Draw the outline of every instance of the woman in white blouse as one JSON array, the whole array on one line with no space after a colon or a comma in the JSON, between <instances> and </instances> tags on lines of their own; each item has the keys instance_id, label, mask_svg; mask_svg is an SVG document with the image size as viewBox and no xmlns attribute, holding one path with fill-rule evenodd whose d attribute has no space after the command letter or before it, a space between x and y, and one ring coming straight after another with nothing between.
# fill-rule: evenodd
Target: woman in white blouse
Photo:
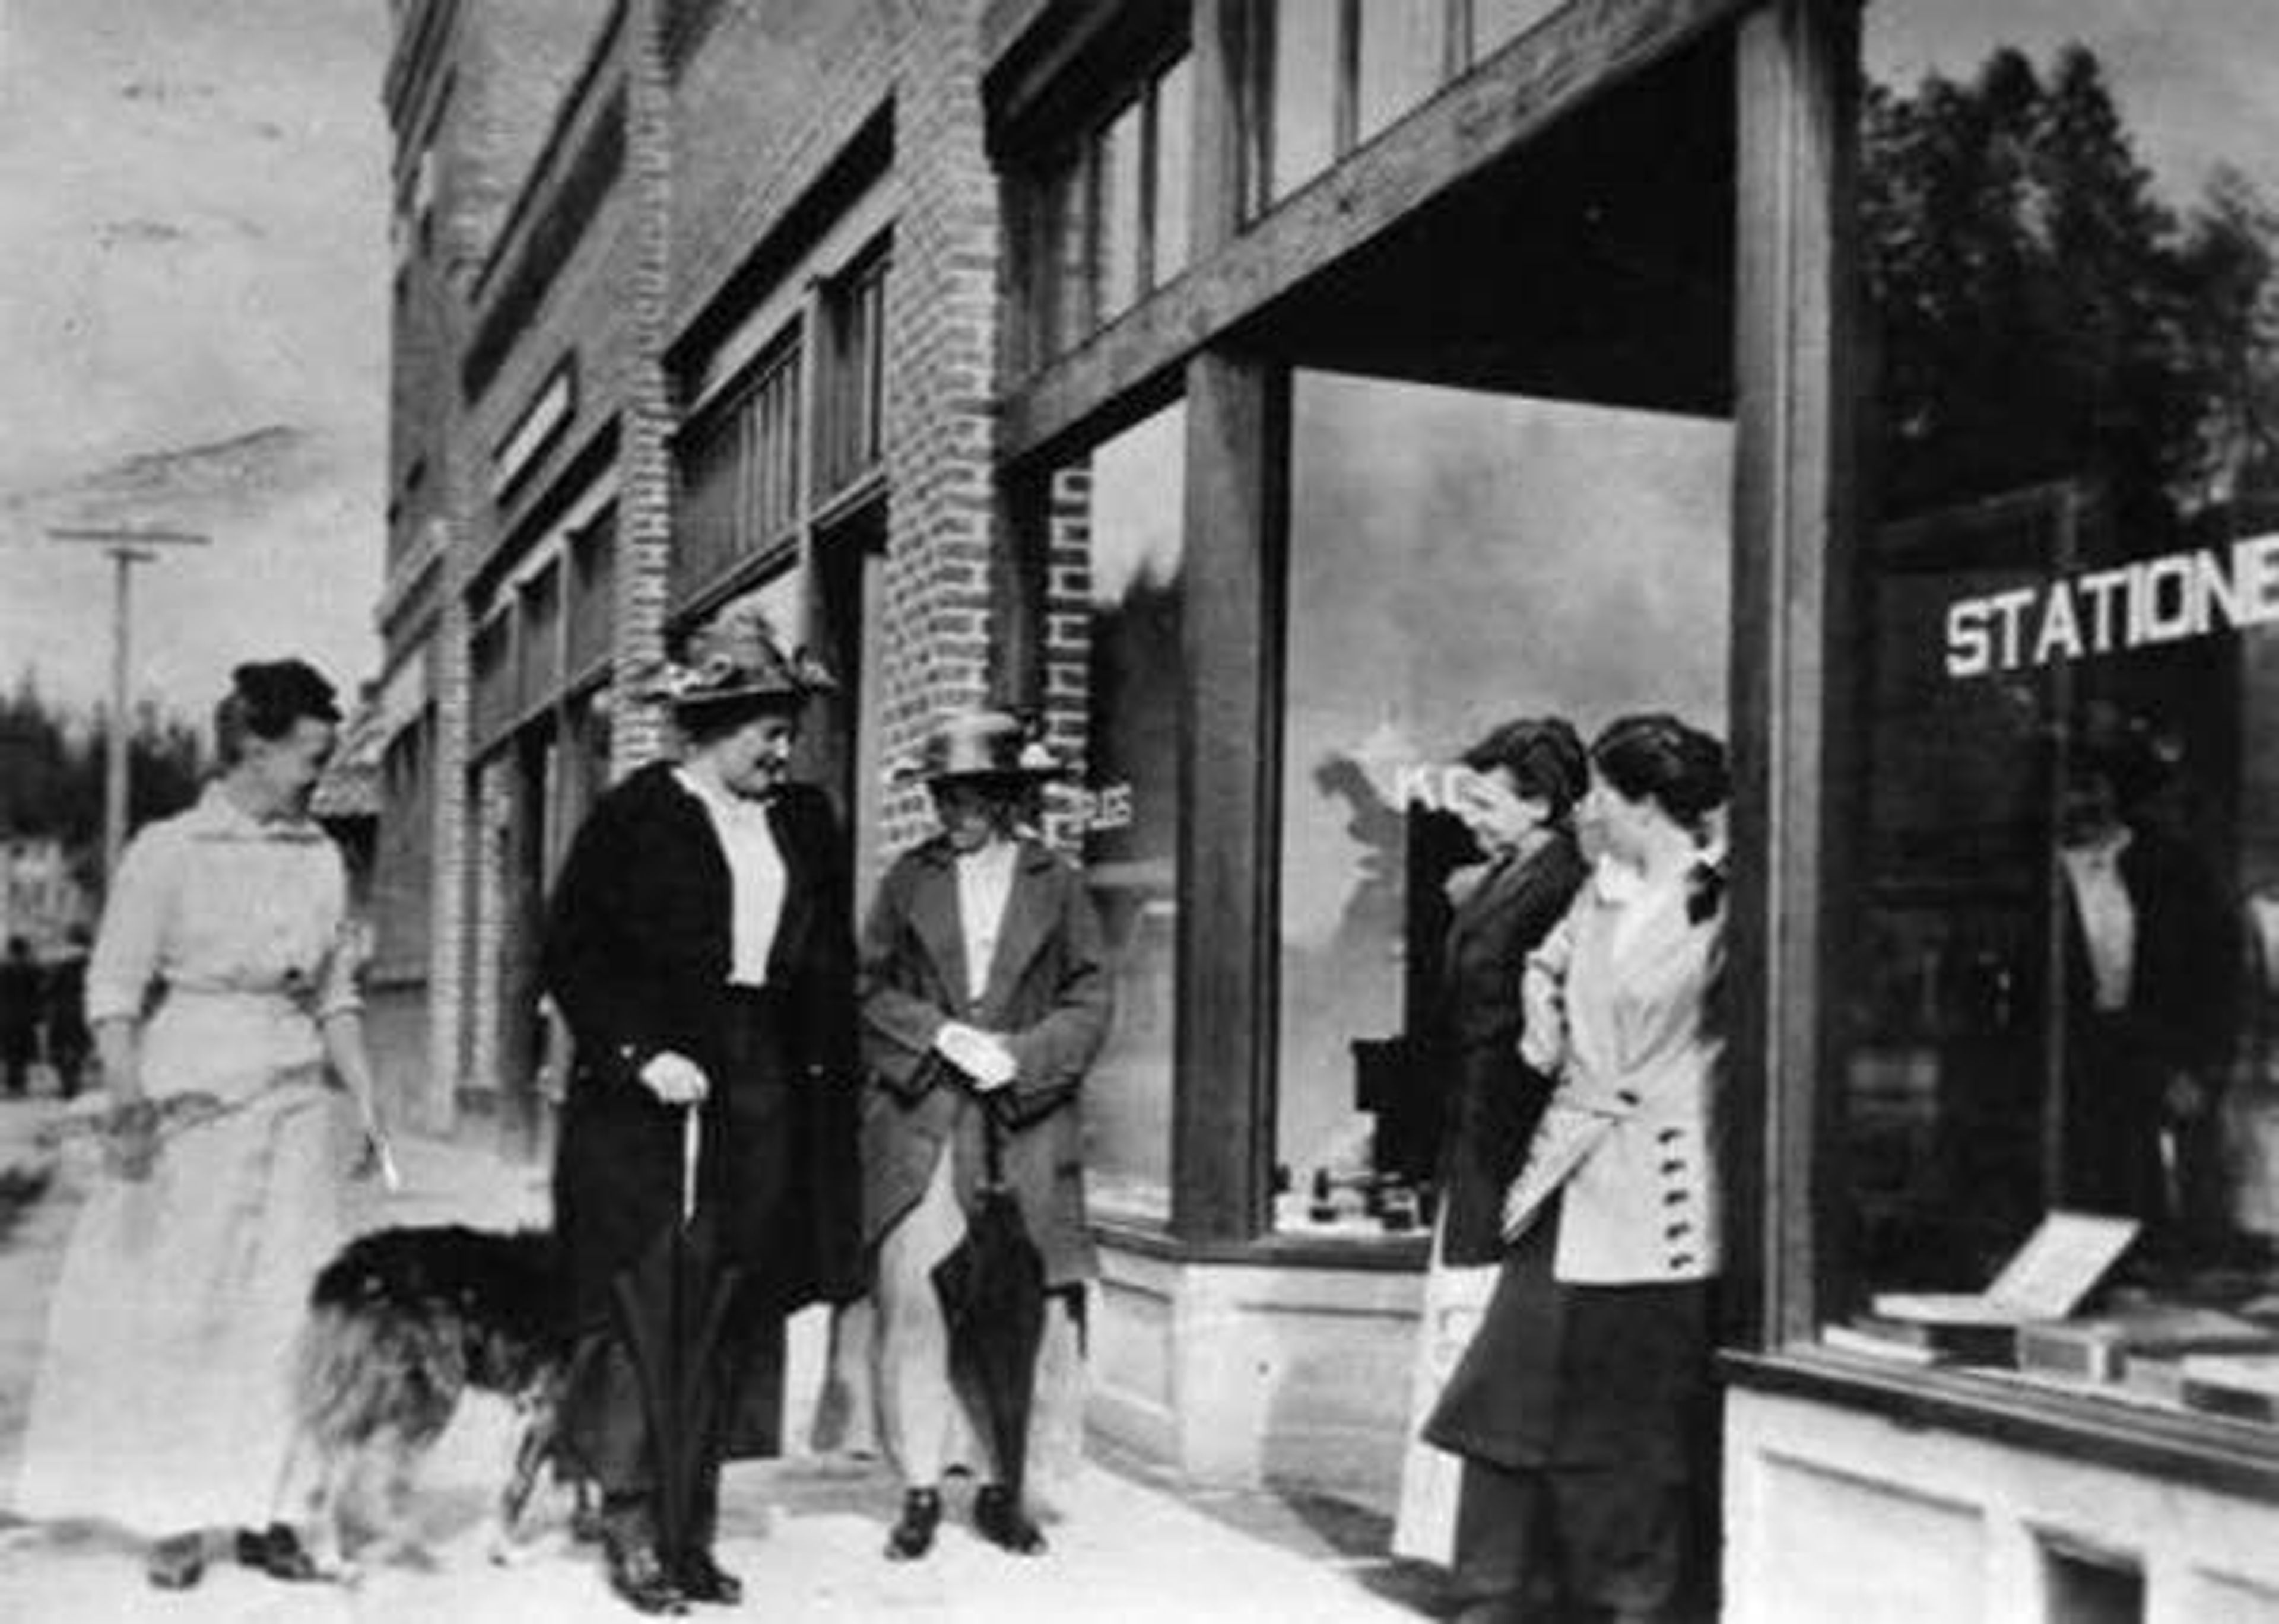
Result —
<instances>
[{"instance_id":1,"label":"woman in white blouse","mask_svg":"<svg viewBox=\"0 0 2279 1624\"><path fill-rule=\"evenodd\" d=\"M1730 785L1723 745L1670 716L1655 714L1617 720L1592 747L1592 785L1577 819L1603 855L1565 919L1528 961L1523 1057L1558 1080L1504 1207L1504 1231L1512 1244L1485 1321L1426 1431L1432 1443L1467 1458L1455 1567L1476 1620L1522 1617L1546 1605L1584 1609L1583 1616L1644 1620L1685 1617L1703 1588L1702 1510L1713 1462L1706 1454L1711 1283L1721 1270L1721 1188L1716 1127L1724 1050L1718 992L1724 960L1721 823Z\"/></svg>"},{"instance_id":2,"label":"woman in white blouse","mask_svg":"<svg viewBox=\"0 0 2279 1624\"><path fill-rule=\"evenodd\" d=\"M330 684L302 661L241 665L215 718L223 773L192 809L140 831L113 878L88 977L86 1002L111 1106L104 1176L80 1214L54 1296L14 1505L21 1516L104 1518L143 1534L196 1524L257 1522L270 1506L288 1437L284 1367L312 1277L342 1237L341 1199L352 1143L341 1131L351 1100L371 1119L372 1084L345 919L347 880L340 852L307 814L309 797L334 747L338 714Z\"/></svg>"}]
</instances>

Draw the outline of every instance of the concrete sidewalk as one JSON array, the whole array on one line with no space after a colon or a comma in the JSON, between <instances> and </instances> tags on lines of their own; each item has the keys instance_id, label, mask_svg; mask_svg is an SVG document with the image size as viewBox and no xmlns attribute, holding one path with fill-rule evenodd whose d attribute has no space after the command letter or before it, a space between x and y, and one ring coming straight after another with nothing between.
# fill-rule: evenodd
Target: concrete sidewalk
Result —
<instances>
[{"instance_id":1,"label":"concrete sidewalk","mask_svg":"<svg viewBox=\"0 0 2279 1624\"><path fill-rule=\"evenodd\" d=\"M1383 1560L1367 1527L1330 1507L1252 1493L1186 1493L1140 1470L1087 1464L1042 1559L1010 1558L975 1538L964 1520L966 1494L955 1485L938 1549L920 1565L888 1565L879 1554L898 1490L876 1462L810 1457L733 1467L726 1477L719 1557L748 1584L745 1612L774 1620L1413 1620L1431 1587L1421 1575ZM431 1568L388 1567L368 1574L357 1587L286 1586L225 1565L188 1593L149 1590L132 1544L101 1529L19 1528L0 1533L0 1618L33 1623L115 1620L314 1621L621 1620L635 1616L609 1593L592 1551L568 1540L566 1496L556 1493L540 1508L538 1536L512 1567L488 1559L487 1513L508 1453L512 1420L503 1402L471 1398L421 1477L420 1517L435 1559ZM0 1493L12 1479L46 1296L88 1163L83 1145L43 1152L36 1130L53 1106L0 1102L0 1175L48 1159L57 1176L0 1243ZM406 1188L394 1198L359 1187L360 1224L465 1222L495 1228L544 1221L543 1174L464 1145L413 1140L398 1147ZM795 1329L792 1384L819 1360L820 1318Z\"/></svg>"}]
</instances>

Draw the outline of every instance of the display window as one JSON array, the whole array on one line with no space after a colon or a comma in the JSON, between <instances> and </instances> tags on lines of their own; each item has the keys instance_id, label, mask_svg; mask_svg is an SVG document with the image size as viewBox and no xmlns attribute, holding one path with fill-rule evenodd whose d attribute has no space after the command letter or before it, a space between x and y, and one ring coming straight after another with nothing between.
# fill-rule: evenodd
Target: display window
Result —
<instances>
[{"instance_id":1,"label":"display window","mask_svg":"<svg viewBox=\"0 0 2279 1624\"><path fill-rule=\"evenodd\" d=\"M1985 2L1868 8L1855 217L1866 294L1859 666L1841 794L1862 819L1833 993L1842 1290L1822 1304L1822 1337L1854 1357L1962 1365L2122 1401L2273 1422L2279 1401L2279 212L2268 84L2279 48L2207 5L2174 7L2154 44L2133 6Z\"/></svg>"}]
</instances>

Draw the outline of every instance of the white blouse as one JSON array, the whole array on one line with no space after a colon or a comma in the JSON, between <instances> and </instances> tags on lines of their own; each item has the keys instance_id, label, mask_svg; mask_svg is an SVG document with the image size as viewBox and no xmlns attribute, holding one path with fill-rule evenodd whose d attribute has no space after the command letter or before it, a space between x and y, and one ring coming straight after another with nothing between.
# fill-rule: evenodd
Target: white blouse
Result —
<instances>
[{"instance_id":1,"label":"white blouse","mask_svg":"<svg viewBox=\"0 0 2279 1624\"><path fill-rule=\"evenodd\" d=\"M764 802L717 791L687 770L676 770L675 778L705 808L721 846L732 880L732 961L728 982L733 985L758 986L765 984L771 949L780 921L787 884L785 865Z\"/></svg>"},{"instance_id":2,"label":"white blouse","mask_svg":"<svg viewBox=\"0 0 2279 1624\"><path fill-rule=\"evenodd\" d=\"M977 1002L986 994L1020 848L1010 840L995 840L978 851L958 855L955 860L959 914L965 950L969 999Z\"/></svg>"}]
</instances>

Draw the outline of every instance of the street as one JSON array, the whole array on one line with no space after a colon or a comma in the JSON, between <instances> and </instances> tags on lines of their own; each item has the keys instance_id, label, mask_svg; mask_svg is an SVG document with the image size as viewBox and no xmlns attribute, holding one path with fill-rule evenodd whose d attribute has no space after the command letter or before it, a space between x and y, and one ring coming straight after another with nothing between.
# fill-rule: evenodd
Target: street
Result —
<instances>
[{"instance_id":1,"label":"street","mask_svg":"<svg viewBox=\"0 0 2279 1624\"><path fill-rule=\"evenodd\" d=\"M890 1566L879 1553L898 1492L885 1467L867 1460L811 1458L733 1467L727 1476L721 1559L748 1581L747 1611L779 1620L1342 1620L1413 1619L1430 1585L1379 1557L1383 1531L1347 1507L1286 1503L1263 1492L1177 1493L1130 1470L1088 1463L1043 1560L1010 1558L978 1540L963 1519L965 1491L953 1483L940 1544L925 1563ZM382 1567L354 1586L287 1586L225 1563L188 1592L156 1592L143 1581L139 1551L112 1530L0 1526L0 1618L35 1624L151 1619L182 1624L208 1621L621 1620L633 1616L608 1592L594 1553L567 1537L568 1494L555 1490L533 1520L538 1530L516 1566L489 1560L486 1512L508 1454L510 1415L503 1402L472 1395L424 1470L418 1503L433 1565ZM49 1174L43 1194L0 1214L0 1481L12 1482L51 1281L92 1157L84 1139L43 1146L39 1127L59 1109L51 1101L0 1102L0 1191L24 1192ZM464 1146L415 1139L398 1147L406 1187L393 1198L358 1185L358 1225L461 1222L499 1227L543 1219L543 1174ZM823 1326L812 1314L794 1327L794 1411L804 1371L810 1394Z\"/></svg>"}]
</instances>

